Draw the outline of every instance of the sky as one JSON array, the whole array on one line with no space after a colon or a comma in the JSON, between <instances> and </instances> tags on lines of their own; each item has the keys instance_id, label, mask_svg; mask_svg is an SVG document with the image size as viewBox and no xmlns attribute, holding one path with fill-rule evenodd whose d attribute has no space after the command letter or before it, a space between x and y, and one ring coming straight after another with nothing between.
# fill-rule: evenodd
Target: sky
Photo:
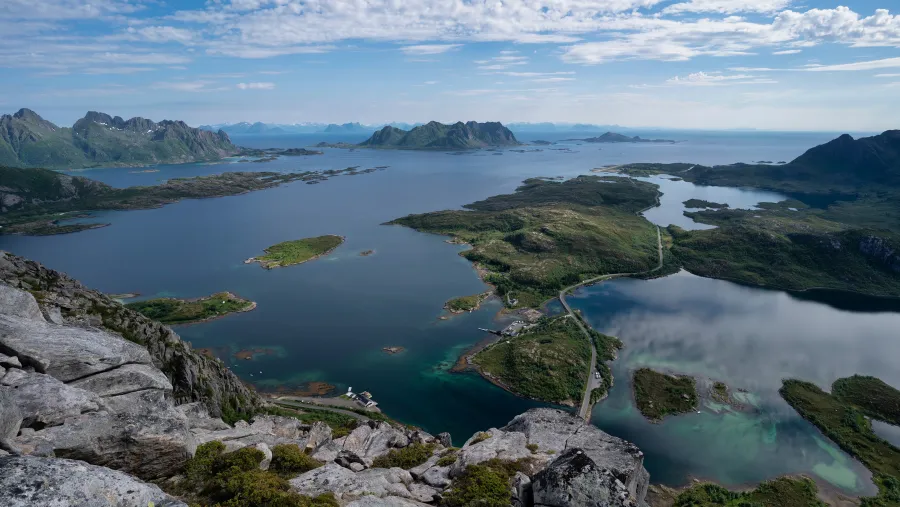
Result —
<instances>
[{"instance_id":1,"label":"sky","mask_svg":"<svg viewBox=\"0 0 900 507\"><path fill-rule=\"evenodd\" d=\"M90 109L121 116L184 120L192 125L246 121L271 123L429 121L571 122L699 129L751 128L777 130L878 131L900 127L900 2L894 0L428 0L0 0L0 112L11 113L26 106L59 125L70 125Z\"/></svg>"}]
</instances>

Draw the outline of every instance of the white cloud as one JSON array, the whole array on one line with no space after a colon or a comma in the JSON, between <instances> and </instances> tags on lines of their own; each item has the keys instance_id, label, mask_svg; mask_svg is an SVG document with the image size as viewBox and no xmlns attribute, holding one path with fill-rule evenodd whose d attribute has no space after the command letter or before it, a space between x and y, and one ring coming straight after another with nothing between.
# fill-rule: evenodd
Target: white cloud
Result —
<instances>
[{"instance_id":1,"label":"white cloud","mask_svg":"<svg viewBox=\"0 0 900 507\"><path fill-rule=\"evenodd\" d=\"M684 77L676 76L667 80L666 83L670 85L689 86L713 86L734 85L757 84L772 84L777 82L770 79L760 78L754 75L742 74L727 75L715 72L714 73L696 72L688 75Z\"/></svg>"},{"instance_id":2,"label":"white cloud","mask_svg":"<svg viewBox=\"0 0 900 507\"><path fill-rule=\"evenodd\" d=\"M725 14L731 14L741 12L753 12L766 13L778 11L790 5L792 0L691 0L681 3L677 3L663 9L662 14L672 14L706 12L715 12Z\"/></svg>"},{"instance_id":3,"label":"white cloud","mask_svg":"<svg viewBox=\"0 0 900 507\"><path fill-rule=\"evenodd\" d=\"M792 50L788 50L776 51L771 54L775 55L789 55L798 54L802 52L802 50L796 49Z\"/></svg>"},{"instance_id":4,"label":"white cloud","mask_svg":"<svg viewBox=\"0 0 900 507\"><path fill-rule=\"evenodd\" d=\"M561 82L574 81L576 78L566 77L547 77L543 78L530 79L531 82L540 83L550 83Z\"/></svg>"},{"instance_id":5,"label":"white cloud","mask_svg":"<svg viewBox=\"0 0 900 507\"><path fill-rule=\"evenodd\" d=\"M422 84L429 85L434 85L440 83L437 81L426 81Z\"/></svg>"},{"instance_id":6,"label":"white cloud","mask_svg":"<svg viewBox=\"0 0 900 507\"><path fill-rule=\"evenodd\" d=\"M89 2L82 0L4 0L0 5L0 18L11 19L71 20L99 18L112 15L133 13L145 9L141 3L124 0L93 0Z\"/></svg>"},{"instance_id":7,"label":"white cloud","mask_svg":"<svg viewBox=\"0 0 900 507\"><path fill-rule=\"evenodd\" d=\"M573 75L576 73L572 71L552 72L523 72L506 71L502 72L497 72L496 74L504 75L514 77L523 77L530 78L550 76L558 76Z\"/></svg>"},{"instance_id":8,"label":"white cloud","mask_svg":"<svg viewBox=\"0 0 900 507\"><path fill-rule=\"evenodd\" d=\"M271 90L275 88L275 84L270 82L251 82L249 83L239 83L235 86L239 89L244 90Z\"/></svg>"},{"instance_id":9,"label":"white cloud","mask_svg":"<svg viewBox=\"0 0 900 507\"><path fill-rule=\"evenodd\" d=\"M404 53L410 55L428 55L445 53L461 46L461 44L427 44L423 45L419 45L405 46L399 49Z\"/></svg>"},{"instance_id":10,"label":"white cloud","mask_svg":"<svg viewBox=\"0 0 900 507\"><path fill-rule=\"evenodd\" d=\"M157 43L176 42L187 45L193 44L196 39L196 33L190 30L168 26L148 26L139 28L131 27L127 27L124 37L130 40L142 40Z\"/></svg>"},{"instance_id":11,"label":"white cloud","mask_svg":"<svg viewBox=\"0 0 900 507\"><path fill-rule=\"evenodd\" d=\"M881 69L890 68L900 68L900 57L858 62L844 64L826 65L811 65L799 70L814 72L849 71L860 71Z\"/></svg>"},{"instance_id":12,"label":"white cloud","mask_svg":"<svg viewBox=\"0 0 900 507\"><path fill-rule=\"evenodd\" d=\"M174 81L170 82L158 82L153 84L152 87L156 89L163 89L187 92L196 92L211 91L206 87L211 83L208 81Z\"/></svg>"},{"instance_id":13,"label":"white cloud","mask_svg":"<svg viewBox=\"0 0 900 507\"><path fill-rule=\"evenodd\" d=\"M889 73L887 74L876 74L875 77L880 78L889 78L900 77L900 73Z\"/></svg>"}]
</instances>

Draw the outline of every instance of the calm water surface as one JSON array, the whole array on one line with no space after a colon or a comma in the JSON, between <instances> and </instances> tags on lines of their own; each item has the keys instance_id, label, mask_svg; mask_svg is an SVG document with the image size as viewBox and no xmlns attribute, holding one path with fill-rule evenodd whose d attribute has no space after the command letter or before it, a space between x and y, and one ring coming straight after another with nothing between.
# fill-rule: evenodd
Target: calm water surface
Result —
<instances>
[{"instance_id":1,"label":"calm water surface","mask_svg":"<svg viewBox=\"0 0 900 507\"><path fill-rule=\"evenodd\" d=\"M478 327L495 327L499 303L488 303L482 310L440 321L441 307L448 298L486 290L471 267L444 238L380 224L407 214L452 208L514 189L525 177L587 175L593 167L633 162L694 162L703 164L790 160L812 146L836 137L829 134L763 134L655 132L641 136L680 140L674 145L592 145L571 141L523 154L507 150L461 154L327 149L322 156L287 157L268 163L219 163L152 167L159 172L139 173L127 168L97 169L78 173L119 187L155 184L165 179L241 170L289 171L391 166L385 171L350 177L337 177L318 185L293 184L240 196L182 202L154 210L104 213L98 217L113 226L75 234L47 237L0 237L0 247L66 272L92 287L108 292L196 297L227 289L260 303L255 311L176 330L197 347L212 347L238 374L263 388L294 388L313 380L372 392L383 409L395 418L437 432L449 430L458 444L476 431L504 424L515 415L538 404L512 396L475 376L450 374L447 370L461 352L484 338ZM782 376L798 376L825 383L845 374L866 373L900 384L884 362L898 353L887 320L897 329L897 314L846 313L826 304L799 301L785 294L681 275L649 282L625 280L583 290L574 301L597 327L620 336L627 345L615 367L618 383L610 398L594 411L599 427L641 445L654 481L681 485L689 475L714 478L732 486L791 472L812 472L854 492L865 487L865 474L773 395ZM709 405L702 414L669 419L662 425L650 425L637 416L628 391L628 371L641 363L706 375L749 390L748 404L760 407L749 415ZM682 201L694 197L749 208L761 201L781 200L777 194L710 187L652 177L663 188L662 206L646 214L655 224L703 227L682 216ZM302 265L269 271L241 262L277 242L322 234L341 234L348 240L330 256ZM324 139L320 136L236 137L238 144L256 147L303 147ZM268 347L275 352L247 362L231 358L238 349ZM520 135L525 140L591 136L553 133ZM407 351L394 356L381 352L384 346L403 346ZM371 248L376 254L362 258L358 253Z\"/></svg>"}]
</instances>

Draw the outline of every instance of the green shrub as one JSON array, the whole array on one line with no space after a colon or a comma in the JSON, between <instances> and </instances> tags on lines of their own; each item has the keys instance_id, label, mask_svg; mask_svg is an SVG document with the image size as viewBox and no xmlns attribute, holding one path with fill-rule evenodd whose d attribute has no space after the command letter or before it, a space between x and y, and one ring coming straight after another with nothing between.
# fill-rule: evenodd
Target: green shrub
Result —
<instances>
[{"instance_id":1,"label":"green shrub","mask_svg":"<svg viewBox=\"0 0 900 507\"><path fill-rule=\"evenodd\" d=\"M470 444L473 445L484 441L492 437L492 434L488 432L479 432L473 439Z\"/></svg>"},{"instance_id":2,"label":"green shrub","mask_svg":"<svg viewBox=\"0 0 900 507\"><path fill-rule=\"evenodd\" d=\"M213 464L225 450L225 445L219 441L211 441L197 447L194 457L189 460L186 465L185 474L187 478L192 484L201 485L213 475Z\"/></svg>"},{"instance_id":3,"label":"green shrub","mask_svg":"<svg viewBox=\"0 0 900 507\"><path fill-rule=\"evenodd\" d=\"M314 459L294 444L281 444L272 447L272 459L269 470L283 476L289 475L294 476L301 474L319 467L324 464Z\"/></svg>"},{"instance_id":4,"label":"green shrub","mask_svg":"<svg viewBox=\"0 0 900 507\"><path fill-rule=\"evenodd\" d=\"M434 444L425 444L415 443L401 449L393 449L387 454L376 458L373 462L372 466L376 468L386 468L397 467L405 469L412 468L426 462L430 458L435 447Z\"/></svg>"},{"instance_id":5,"label":"green shrub","mask_svg":"<svg viewBox=\"0 0 900 507\"><path fill-rule=\"evenodd\" d=\"M533 454L538 452L539 447L537 444L531 443L533 444L527 444L526 447L529 451Z\"/></svg>"},{"instance_id":6,"label":"green shrub","mask_svg":"<svg viewBox=\"0 0 900 507\"><path fill-rule=\"evenodd\" d=\"M442 456L436 463L437 466L450 466L455 462L457 458L457 454L455 453L447 453Z\"/></svg>"},{"instance_id":7,"label":"green shrub","mask_svg":"<svg viewBox=\"0 0 900 507\"><path fill-rule=\"evenodd\" d=\"M510 479L519 471L525 472L529 468L530 461L525 459L516 461L504 461L495 458L481 464L467 466L463 474L454 481L451 489L444 495L443 506L448 507L467 507L476 505L480 507L508 507L511 502L511 496Z\"/></svg>"}]
</instances>

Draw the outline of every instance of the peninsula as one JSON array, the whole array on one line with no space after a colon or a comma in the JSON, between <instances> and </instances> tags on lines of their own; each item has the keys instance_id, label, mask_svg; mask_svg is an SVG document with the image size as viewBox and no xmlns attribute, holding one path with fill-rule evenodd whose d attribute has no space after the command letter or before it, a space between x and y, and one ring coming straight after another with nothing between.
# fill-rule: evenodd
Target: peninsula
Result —
<instances>
[{"instance_id":1,"label":"peninsula","mask_svg":"<svg viewBox=\"0 0 900 507\"><path fill-rule=\"evenodd\" d=\"M677 142L673 140L657 139L645 139L638 136L630 137L622 134L611 132L607 132L599 136L587 138L575 139L567 139L564 141L580 141L590 143L664 143L673 144Z\"/></svg>"},{"instance_id":2,"label":"peninsula","mask_svg":"<svg viewBox=\"0 0 900 507\"><path fill-rule=\"evenodd\" d=\"M304 263L328 254L344 242L345 237L334 235L324 235L279 243L265 249L265 255L247 259L245 263L258 262L264 269L270 269Z\"/></svg>"},{"instance_id":3,"label":"peninsula","mask_svg":"<svg viewBox=\"0 0 900 507\"><path fill-rule=\"evenodd\" d=\"M636 213L657 203L658 186L649 183L616 177L581 176L562 182L536 178L527 180L512 194L496 196L464 206L468 211L451 210L406 216L389 222L421 231L452 236L454 242L470 244L472 248L460 254L476 264L485 282L493 286L508 307L538 307L545 301L556 296L559 290L590 278L608 274L645 272L657 267L659 257L656 227Z\"/></svg>"},{"instance_id":4,"label":"peninsula","mask_svg":"<svg viewBox=\"0 0 900 507\"><path fill-rule=\"evenodd\" d=\"M426 124L415 127L408 131L392 126L385 126L365 141L356 145L345 143L319 143L316 147L397 149L412 150L463 150L504 146L516 146L520 144L513 133L499 122L480 123L472 121L466 123L460 122L450 125L433 121Z\"/></svg>"},{"instance_id":5,"label":"peninsula","mask_svg":"<svg viewBox=\"0 0 900 507\"><path fill-rule=\"evenodd\" d=\"M130 303L124 306L165 324L184 324L201 322L220 318L232 313L251 311L256 308L256 303L241 298L230 292L221 292L210 296L193 299L159 298Z\"/></svg>"},{"instance_id":6,"label":"peninsula","mask_svg":"<svg viewBox=\"0 0 900 507\"><path fill-rule=\"evenodd\" d=\"M697 209L704 208L721 209L730 207L727 203L719 203L698 199L693 198L687 200L682 203L687 208L693 208Z\"/></svg>"},{"instance_id":7,"label":"peninsula","mask_svg":"<svg viewBox=\"0 0 900 507\"><path fill-rule=\"evenodd\" d=\"M376 172L375 168L363 170L352 168L337 170L278 173L274 172L233 172L189 178L173 178L159 185L146 187L114 188L101 182L78 176L73 176L45 169L32 168L26 169L0 166L0 234L46 235L76 232L108 225L100 223L59 224L60 220L89 217L87 212L101 210L126 210L155 208L182 200L228 196L270 188L294 181L318 183L335 176L349 176Z\"/></svg>"},{"instance_id":8,"label":"peninsula","mask_svg":"<svg viewBox=\"0 0 900 507\"><path fill-rule=\"evenodd\" d=\"M164 120L158 123L148 119L137 117L127 120L91 110L71 127L60 127L44 119L33 111L23 108L14 114L0 116L0 166L21 167L38 167L54 169L72 169L102 166L123 166L132 167L156 164L173 164L221 159L239 153L240 149L234 145L224 131L212 132L190 127L182 121Z\"/></svg>"}]
</instances>

